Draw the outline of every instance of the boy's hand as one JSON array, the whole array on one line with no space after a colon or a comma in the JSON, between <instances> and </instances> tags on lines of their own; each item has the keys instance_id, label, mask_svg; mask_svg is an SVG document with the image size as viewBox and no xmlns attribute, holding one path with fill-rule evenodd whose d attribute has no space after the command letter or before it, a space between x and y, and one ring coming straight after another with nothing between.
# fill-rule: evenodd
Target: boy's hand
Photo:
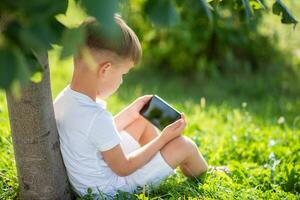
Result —
<instances>
[{"instance_id":1,"label":"boy's hand","mask_svg":"<svg viewBox=\"0 0 300 200\"><path fill-rule=\"evenodd\" d=\"M181 118L173 123L169 125L165 128L163 130L160 136L164 142L165 143L167 143L173 139L181 135L183 131L186 126L186 122L185 117L183 113L181 113Z\"/></svg>"},{"instance_id":2,"label":"boy's hand","mask_svg":"<svg viewBox=\"0 0 300 200\"><path fill-rule=\"evenodd\" d=\"M117 127L118 131L120 131L127 127L127 126L140 117L140 113L139 113L143 106L151 99L153 95L146 95L138 98L128 106L121 111L116 115L114 117L115 123Z\"/></svg>"},{"instance_id":3,"label":"boy's hand","mask_svg":"<svg viewBox=\"0 0 300 200\"><path fill-rule=\"evenodd\" d=\"M140 117L140 111L147 102L151 99L153 95L145 95L143 96L142 96L138 98L128 106L128 112L130 112L130 115L134 118L132 119L136 119Z\"/></svg>"}]
</instances>

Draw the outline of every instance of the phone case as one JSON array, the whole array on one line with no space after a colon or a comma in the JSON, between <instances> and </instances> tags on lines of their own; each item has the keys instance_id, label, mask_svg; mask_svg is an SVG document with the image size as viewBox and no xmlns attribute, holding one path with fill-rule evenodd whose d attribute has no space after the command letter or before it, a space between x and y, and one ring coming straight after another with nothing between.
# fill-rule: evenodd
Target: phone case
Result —
<instances>
[{"instance_id":1,"label":"phone case","mask_svg":"<svg viewBox=\"0 0 300 200\"><path fill-rule=\"evenodd\" d=\"M140 114L154 125L159 129L162 130L167 126L172 123L181 118L181 116L179 112L166 102L158 96L154 95L148 103L141 109Z\"/></svg>"}]
</instances>

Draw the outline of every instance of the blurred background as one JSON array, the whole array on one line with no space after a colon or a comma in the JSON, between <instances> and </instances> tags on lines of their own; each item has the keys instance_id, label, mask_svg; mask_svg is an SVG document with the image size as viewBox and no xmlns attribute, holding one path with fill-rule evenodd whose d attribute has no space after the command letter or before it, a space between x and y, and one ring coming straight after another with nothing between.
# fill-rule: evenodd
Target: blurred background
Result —
<instances>
[{"instance_id":1,"label":"blurred background","mask_svg":"<svg viewBox=\"0 0 300 200\"><path fill-rule=\"evenodd\" d=\"M155 5L148 1L130 0L123 0L120 13L130 26L137 34L142 44L143 52L142 62L132 70L124 84L123 91L129 86L134 85L144 92L155 93L161 93L175 101L179 99L199 101L202 96L211 102L220 103L230 100L232 104L236 105L242 102L254 101L271 102L272 106L254 107L253 111L262 115L267 115L269 107L278 115L286 111L286 118L291 121L300 113L300 107L298 99L300 92L300 31L298 26L282 24L280 17L272 13L272 7L273 1L262 1L266 8L257 10L251 17L251 21L247 21L244 10L237 12L233 2L227 1L211 4L213 9L212 15L213 21L210 21L197 0L183 1L176 0L174 4L178 16L172 14L172 10L166 10L170 15L171 22L167 22L170 26L161 26L153 23L158 13L150 21L148 12L155 9ZM300 19L300 1L289 0L284 2L296 19ZM52 67L71 66L71 59L59 61L54 50L52 60ZM69 6L74 10L73 17L80 19L80 13L72 0ZM119 94L122 98L122 89ZM273 104L275 99L277 104ZM181 91L185 94L180 95Z\"/></svg>"}]
</instances>

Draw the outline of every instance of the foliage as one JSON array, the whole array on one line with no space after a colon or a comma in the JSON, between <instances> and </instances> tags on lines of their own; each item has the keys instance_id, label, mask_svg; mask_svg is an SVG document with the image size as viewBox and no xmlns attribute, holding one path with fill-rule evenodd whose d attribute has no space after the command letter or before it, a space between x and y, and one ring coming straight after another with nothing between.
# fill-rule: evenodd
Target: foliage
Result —
<instances>
[{"instance_id":1,"label":"foliage","mask_svg":"<svg viewBox=\"0 0 300 200\"><path fill-rule=\"evenodd\" d=\"M279 15L281 15L282 19L281 17L281 22L284 23L294 23L296 25L298 22L297 21L292 14L288 11L286 7L282 2L281 0L277 0L273 5L272 9L274 14Z\"/></svg>"},{"instance_id":2,"label":"foliage","mask_svg":"<svg viewBox=\"0 0 300 200\"><path fill-rule=\"evenodd\" d=\"M50 44L58 42L64 29L62 25L53 17L57 14L64 11L67 6L67 2L59 0L38 1L36 0L26 1L22 0L17 2L5 0L0 2L0 63L1 67L0 88L8 88L14 80L18 80L22 84L29 82L30 75L37 71L41 71L41 67L37 64L36 56L41 52L44 52L51 48Z\"/></svg>"},{"instance_id":3,"label":"foliage","mask_svg":"<svg viewBox=\"0 0 300 200\"><path fill-rule=\"evenodd\" d=\"M271 71L275 71L290 59L283 55L276 44L278 40L260 32L261 23L269 8L263 1L210 1L212 21L205 19L206 16L197 0L190 1L176 1L176 8L178 11L178 24L168 28L153 27L152 22L147 19L147 15L143 8L147 7L149 2L141 3L137 3L128 8L124 8L125 16L132 26L138 33L143 43L144 55L144 64L151 67L184 74L197 74L204 72L209 75L229 73L251 72L255 73L268 70L267 67L271 67ZM295 18L287 11L282 16L285 22L296 22ZM279 14L283 7L278 8L283 2L276 1L272 8L276 8L274 13Z\"/></svg>"},{"instance_id":4,"label":"foliage","mask_svg":"<svg viewBox=\"0 0 300 200\"><path fill-rule=\"evenodd\" d=\"M118 12L120 3L124 5L124 1L114 0L107 1L103 0L90 0L74 1L70 0L68 10L66 0L46 0L42 1L34 0L23 0L16 2L15 1L3 0L0 5L0 88L10 89L12 84L25 84L29 82L30 78L35 72L42 71L41 64L39 57L52 48L52 44L59 44L64 47L61 58L64 58L75 53L77 48L82 42L85 36L85 30L78 26L83 18L89 16L95 17L101 24L104 29L110 33L114 33L116 28L113 22L113 13ZM209 0L208 4L206 0L195 1L191 4L183 1L167 0L154 0L143 3L143 10L154 23L164 26L170 26L175 25L178 20L191 20L190 24L184 23L178 27L181 30L188 28L194 28L198 30L191 35L186 32L175 33L174 38L170 42L164 37L155 37L161 39L166 39L163 43L167 43L167 47L163 47L161 52L153 52L155 56L165 55L173 49L178 40L195 44L190 46L186 45L180 51L180 55L176 57L182 63L187 60L184 52L191 50L196 56L207 49L210 55L212 50L208 49L195 47L200 38L193 40L203 24L206 31L200 31L200 36L215 35L217 31L206 29L209 23L215 23L213 18L220 18L219 9L227 1ZM234 10L238 13L245 13L246 20L249 21L253 16L254 10L264 7L260 0L236 0L230 3L230 9ZM282 1L276 0L273 9L275 14L281 14L282 18L282 23L297 23L297 21L292 15ZM176 66L171 63L174 68L179 68L182 72L183 65ZM196 66L201 68L201 62L207 62L205 60L197 63ZM166 57L158 59L162 65ZM191 68L191 63L188 63L187 69ZM231 25L234 20L232 17L227 23L231 20ZM240 31L240 29L230 29L234 31ZM249 30L241 30L243 34ZM70 10L71 5L73 5L74 10ZM130 4L125 1L125 6ZM204 10L205 15L195 13L203 13ZM225 5L225 10L229 8ZM204 39L209 39L209 37L204 37ZM238 43L243 41L241 38ZM74 17L75 20L69 19ZM230 52L227 56L231 56Z\"/></svg>"}]
</instances>

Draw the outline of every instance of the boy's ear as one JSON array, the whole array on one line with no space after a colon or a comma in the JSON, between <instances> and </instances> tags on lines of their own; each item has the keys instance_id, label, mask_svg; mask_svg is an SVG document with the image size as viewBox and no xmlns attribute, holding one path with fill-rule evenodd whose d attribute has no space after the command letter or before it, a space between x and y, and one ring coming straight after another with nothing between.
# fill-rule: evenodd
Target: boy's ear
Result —
<instances>
[{"instance_id":1,"label":"boy's ear","mask_svg":"<svg viewBox=\"0 0 300 200\"><path fill-rule=\"evenodd\" d=\"M110 62L105 62L100 64L99 65L98 71L97 73L98 77L105 78L106 78L106 77L108 74L112 66Z\"/></svg>"}]
</instances>

